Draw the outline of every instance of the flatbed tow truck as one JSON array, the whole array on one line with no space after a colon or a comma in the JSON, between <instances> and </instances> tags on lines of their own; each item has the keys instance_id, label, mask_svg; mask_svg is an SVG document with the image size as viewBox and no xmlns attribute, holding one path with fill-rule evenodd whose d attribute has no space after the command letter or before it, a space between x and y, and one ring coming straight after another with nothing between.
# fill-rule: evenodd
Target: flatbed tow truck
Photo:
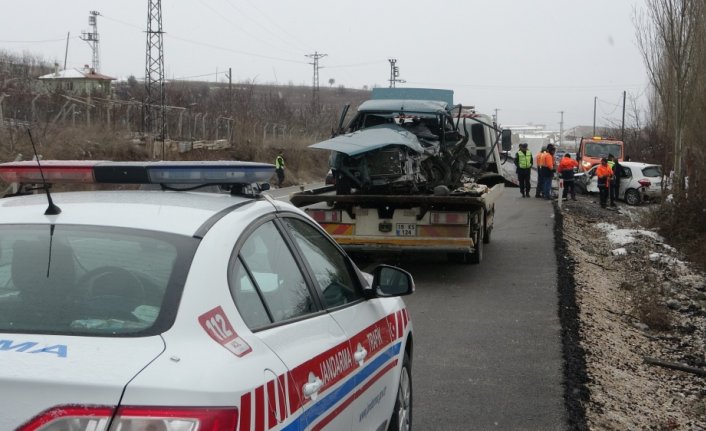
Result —
<instances>
[{"instance_id":1,"label":"flatbed tow truck","mask_svg":"<svg viewBox=\"0 0 706 431\"><path fill-rule=\"evenodd\" d=\"M483 244L490 242L495 212L495 203L502 194L506 180L498 173L500 162L498 146L502 136L503 148L510 145L509 135L500 131L488 116L446 103L441 111L425 112L424 100L391 99L384 103L373 94L375 111L370 113L363 104L350 124L364 124L367 115L386 116L396 121L390 126L377 126L378 130L367 134L365 128L349 127L349 132L313 146L339 152L349 151L342 162L332 157L336 181L347 181L346 187L330 186L293 193L289 199L295 206L302 207L347 251L357 253L421 252L446 253L450 261L479 264L483 258ZM398 166L425 166L424 159L414 159L411 164L405 154L418 155L406 149L397 155L395 146L376 141L379 136L397 139L397 135L381 135L379 131L386 127L401 136L406 136L399 119L421 118L429 124L434 116L442 123L440 133L450 138L448 143L441 138L441 147L451 148L455 155L447 164L442 163L443 154L438 155L430 171L414 172ZM391 179L403 178L405 174L427 183L393 183ZM376 150L356 153L362 142ZM400 106L415 106L415 112L406 111ZM453 167L457 160L462 160L463 166ZM444 178L435 182L434 175ZM385 164L378 159L384 154ZM388 112L384 106L395 107ZM429 151L430 144L425 146L425 151Z\"/></svg>"}]
</instances>

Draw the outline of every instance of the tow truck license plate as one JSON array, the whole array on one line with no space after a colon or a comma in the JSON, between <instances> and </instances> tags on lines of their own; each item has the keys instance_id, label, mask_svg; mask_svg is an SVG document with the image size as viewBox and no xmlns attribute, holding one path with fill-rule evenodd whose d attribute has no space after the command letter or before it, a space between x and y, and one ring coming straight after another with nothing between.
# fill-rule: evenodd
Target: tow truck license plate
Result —
<instances>
[{"instance_id":1,"label":"tow truck license plate","mask_svg":"<svg viewBox=\"0 0 706 431\"><path fill-rule=\"evenodd\" d=\"M412 223L397 223L396 226L396 235L399 236L415 236L417 235L416 228L416 224Z\"/></svg>"}]
</instances>

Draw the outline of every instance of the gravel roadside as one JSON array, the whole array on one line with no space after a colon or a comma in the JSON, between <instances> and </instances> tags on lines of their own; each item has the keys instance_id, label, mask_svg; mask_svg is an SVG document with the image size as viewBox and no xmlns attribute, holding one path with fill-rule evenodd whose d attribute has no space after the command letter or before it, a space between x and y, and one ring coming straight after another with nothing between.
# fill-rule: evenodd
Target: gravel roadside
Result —
<instances>
[{"instance_id":1,"label":"gravel roadside","mask_svg":"<svg viewBox=\"0 0 706 431\"><path fill-rule=\"evenodd\" d=\"M643 229L640 220L650 206L630 207L620 202L617 210L600 209L595 196L579 196L577 201L564 201L560 212L555 202L555 231L559 284L559 303L565 363L565 400L572 430L706 430L706 278L687 263L681 255L656 233Z\"/></svg>"}]
</instances>

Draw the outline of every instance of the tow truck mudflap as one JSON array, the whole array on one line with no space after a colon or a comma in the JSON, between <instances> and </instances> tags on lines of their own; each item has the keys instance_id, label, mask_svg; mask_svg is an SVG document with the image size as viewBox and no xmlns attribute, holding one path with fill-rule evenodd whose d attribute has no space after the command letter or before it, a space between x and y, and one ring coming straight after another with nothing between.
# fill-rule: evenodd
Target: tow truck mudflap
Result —
<instances>
[{"instance_id":1,"label":"tow truck mudflap","mask_svg":"<svg viewBox=\"0 0 706 431\"><path fill-rule=\"evenodd\" d=\"M333 237L345 250L352 251L379 252L398 252L402 251L419 252L472 252L474 247L474 242L472 238L437 238L402 237L366 236L338 236L334 235Z\"/></svg>"}]
</instances>

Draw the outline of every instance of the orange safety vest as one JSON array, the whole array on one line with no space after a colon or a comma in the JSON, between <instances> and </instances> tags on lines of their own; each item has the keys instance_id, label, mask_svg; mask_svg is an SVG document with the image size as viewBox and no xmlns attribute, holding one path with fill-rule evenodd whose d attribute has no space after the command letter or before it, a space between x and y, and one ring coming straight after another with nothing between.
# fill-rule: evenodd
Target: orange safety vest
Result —
<instances>
[{"instance_id":1,"label":"orange safety vest","mask_svg":"<svg viewBox=\"0 0 706 431\"><path fill-rule=\"evenodd\" d=\"M562 157L562 159L557 170L560 174L563 170L573 170L574 168L578 168L578 162L575 160L570 158Z\"/></svg>"},{"instance_id":2,"label":"orange safety vest","mask_svg":"<svg viewBox=\"0 0 706 431\"><path fill-rule=\"evenodd\" d=\"M609 186L608 185L610 178L613 174L612 169L608 165L604 165L600 164L596 169L596 175L598 179L598 184L604 183L605 186Z\"/></svg>"}]
</instances>

